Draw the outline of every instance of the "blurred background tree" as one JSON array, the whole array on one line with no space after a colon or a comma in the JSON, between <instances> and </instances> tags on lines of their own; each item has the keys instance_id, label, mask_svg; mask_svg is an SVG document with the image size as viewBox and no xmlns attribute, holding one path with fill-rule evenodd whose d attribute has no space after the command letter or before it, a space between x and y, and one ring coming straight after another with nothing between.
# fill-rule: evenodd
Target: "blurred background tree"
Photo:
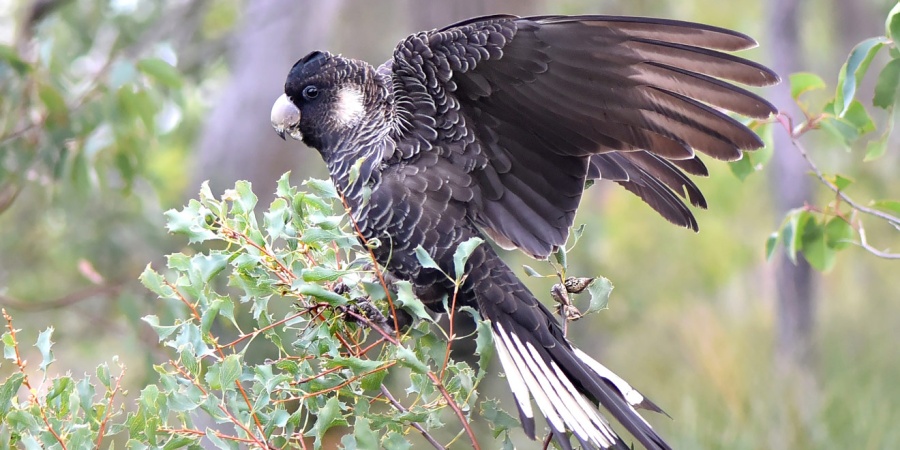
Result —
<instances>
[{"instance_id":1,"label":"blurred background tree","mask_svg":"<svg viewBox=\"0 0 900 450\"><path fill-rule=\"evenodd\" d=\"M176 315L136 282L143 266L185 246L184 240L165 234L162 211L182 205L209 178L214 193L248 178L266 206L282 172L293 170L293 182L325 173L316 154L280 140L269 130L268 111L292 62L319 47L377 63L388 58L394 44L407 34L476 15L500 12L563 14L587 13L648 15L703 22L739 30L759 39L762 48L743 55L772 65L784 77L799 70L822 74L830 90L811 93L805 102L824 105L836 81L838 70L857 41L883 33L882 20L895 3L884 0L858 0L745 2L689 0L665 4L643 1L363 1L115 1L0 0L0 304L15 316L25 338L50 325L56 328L58 371L86 372L118 353L130 368L128 384L137 389L154 376L150 364L168 358L141 317L151 312L162 317ZM676 419L654 422L677 448L900 448L900 386L900 362L895 347L900 338L900 285L896 264L855 248L844 252L825 273L813 272L802 257L796 264L787 254L767 263L764 242L789 209L826 202L833 195L808 176L809 169L782 128L773 126L775 157L760 173L739 182L726 164L710 163L711 177L697 182L709 198L710 211L699 213L700 235L672 227L624 190L601 184L589 190L576 223L590 224L569 264L586 275L603 274L617 285L609 311L571 326L573 339L650 396ZM840 138L816 135L805 142L823 171L853 177L853 193L864 199L900 198L900 186L894 180L900 157L893 140L877 164L861 163L864 146L844 153ZM786 83L762 93L799 122L802 118ZM870 239L883 247L900 247L896 231L887 225L869 228ZM860 92L872 92L875 75L864 78ZM549 292L546 280L532 279L536 292ZM518 254L509 254L514 265L528 262ZM0 378L14 370L2 365Z\"/></svg>"}]
</instances>

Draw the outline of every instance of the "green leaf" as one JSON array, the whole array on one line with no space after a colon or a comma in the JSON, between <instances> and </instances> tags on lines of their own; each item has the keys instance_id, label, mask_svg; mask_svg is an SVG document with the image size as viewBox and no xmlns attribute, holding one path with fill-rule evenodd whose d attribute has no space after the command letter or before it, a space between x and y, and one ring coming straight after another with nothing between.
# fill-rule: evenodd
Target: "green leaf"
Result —
<instances>
[{"instance_id":1,"label":"green leaf","mask_svg":"<svg viewBox=\"0 0 900 450\"><path fill-rule=\"evenodd\" d=\"M897 100L897 91L900 84L900 59L893 59L885 65L878 76L874 92L873 105L886 110L892 108Z\"/></svg>"},{"instance_id":2,"label":"green leaf","mask_svg":"<svg viewBox=\"0 0 900 450\"><path fill-rule=\"evenodd\" d=\"M884 129L879 138L868 143L865 156L863 161L868 162L879 158L885 154L889 144L891 141L891 137L895 121L895 111L893 108L888 111L888 117Z\"/></svg>"},{"instance_id":3,"label":"green leaf","mask_svg":"<svg viewBox=\"0 0 900 450\"><path fill-rule=\"evenodd\" d=\"M368 391L378 391L388 373L388 370L382 370L380 371L373 372L365 376L360 379L360 385L363 390Z\"/></svg>"},{"instance_id":4,"label":"green leaf","mask_svg":"<svg viewBox=\"0 0 900 450\"><path fill-rule=\"evenodd\" d=\"M427 251L420 245L416 247L415 252L417 258L419 262L423 267L428 268L436 269L440 271L441 269L437 263Z\"/></svg>"},{"instance_id":5,"label":"green leaf","mask_svg":"<svg viewBox=\"0 0 900 450\"><path fill-rule=\"evenodd\" d=\"M226 450L238 450L241 448L236 441L229 439L223 439L218 436L216 431L211 428L207 428L205 437L217 447L215 448Z\"/></svg>"},{"instance_id":6,"label":"green leaf","mask_svg":"<svg viewBox=\"0 0 900 450\"><path fill-rule=\"evenodd\" d=\"M389 431L382 439L380 448L384 449L399 450L410 450L412 447L411 443L401 434L394 431Z\"/></svg>"},{"instance_id":7,"label":"green leaf","mask_svg":"<svg viewBox=\"0 0 900 450\"><path fill-rule=\"evenodd\" d=\"M856 128L857 134L864 135L875 130L875 124L871 117L865 109L861 102L854 100L850 105L844 115L844 120L851 124Z\"/></svg>"},{"instance_id":8,"label":"green leaf","mask_svg":"<svg viewBox=\"0 0 900 450\"><path fill-rule=\"evenodd\" d=\"M832 268L836 260L836 253L834 249L826 244L824 229L821 223L811 217L805 221L802 231L801 244L801 249L804 257L810 264L814 268L820 271L827 271Z\"/></svg>"},{"instance_id":9,"label":"green leaf","mask_svg":"<svg viewBox=\"0 0 900 450\"><path fill-rule=\"evenodd\" d=\"M839 174L836 174L832 176L825 176L826 180L827 180L840 190L843 191L852 184L854 180Z\"/></svg>"},{"instance_id":10,"label":"green leaf","mask_svg":"<svg viewBox=\"0 0 900 450\"><path fill-rule=\"evenodd\" d=\"M220 383L223 389L233 386L236 381L238 381L242 373L242 362L240 356L236 354L225 356L227 357L222 361L219 375Z\"/></svg>"},{"instance_id":11,"label":"green leaf","mask_svg":"<svg viewBox=\"0 0 900 450\"><path fill-rule=\"evenodd\" d=\"M473 316L476 323L476 344L475 355L479 355L478 365L480 369L478 375L479 379L487 373L484 369L493 356L494 353L493 338L489 320L481 320L479 316Z\"/></svg>"},{"instance_id":12,"label":"green leaf","mask_svg":"<svg viewBox=\"0 0 900 450\"><path fill-rule=\"evenodd\" d=\"M96 375L101 384L107 388L107 389L111 388L111 380L109 368L106 363L102 363L96 367Z\"/></svg>"},{"instance_id":13,"label":"green leaf","mask_svg":"<svg viewBox=\"0 0 900 450\"><path fill-rule=\"evenodd\" d=\"M413 293L412 286L409 282L404 280L394 284L397 289L397 301L398 305L411 314L415 319L422 320L433 321L432 317L427 311L424 305Z\"/></svg>"},{"instance_id":14,"label":"green leaf","mask_svg":"<svg viewBox=\"0 0 900 450\"><path fill-rule=\"evenodd\" d=\"M324 367L329 368L340 367L349 369L355 375L373 371L384 365L383 361L343 356L339 356L324 360Z\"/></svg>"},{"instance_id":15,"label":"green leaf","mask_svg":"<svg viewBox=\"0 0 900 450\"><path fill-rule=\"evenodd\" d=\"M292 288L293 291L299 294L307 296L312 296L333 306L339 306L344 305L349 301L345 297L340 295L317 284L312 284L301 282L295 282Z\"/></svg>"},{"instance_id":16,"label":"green leaf","mask_svg":"<svg viewBox=\"0 0 900 450\"><path fill-rule=\"evenodd\" d=\"M155 119L157 111L157 106L152 97L145 90L139 89L131 85L125 85L120 88L117 94L119 106L122 112L126 113L129 118L139 118L149 132L153 132L156 127L156 123Z\"/></svg>"},{"instance_id":17,"label":"green leaf","mask_svg":"<svg viewBox=\"0 0 900 450\"><path fill-rule=\"evenodd\" d=\"M366 157L361 157L356 160L354 164L350 167L348 177L348 185L354 185L358 179L362 165L366 161Z\"/></svg>"},{"instance_id":18,"label":"green leaf","mask_svg":"<svg viewBox=\"0 0 900 450\"><path fill-rule=\"evenodd\" d=\"M136 66L139 70L149 76L156 81L166 86L173 88L180 88L182 84L182 77L178 70L167 62L158 58L148 58L138 61Z\"/></svg>"},{"instance_id":19,"label":"green leaf","mask_svg":"<svg viewBox=\"0 0 900 450\"><path fill-rule=\"evenodd\" d=\"M485 241L477 237L472 237L457 246L453 256L456 279L457 281L461 280L465 272L465 266L468 259L477 247Z\"/></svg>"},{"instance_id":20,"label":"green leaf","mask_svg":"<svg viewBox=\"0 0 900 450\"><path fill-rule=\"evenodd\" d=\"M209 302L207 307L201 314L201 323L200 330L202 335L205 336L210 332L222 306L225 302L225 300L221 298L216 298Z\"/></svg>"},{"instance_id":21,"label":"green leaf","mask_svg":"<svg viewBox=\"0 0 900 450\"><path fill-rule=\"evenodd\" d=\"M31 66L20 57L16 49L8 45L0 44L0 61L4 62L14 69L19 75L24 75L31 70Z\"/></svg>"},{"instance_id":22,"label":"green leaf","mask_svg":"<svg viewBox=\"0 0 900 450\"><path fill-rule=\"evenodd\" d=\"M804 72L790 74L789 79L792 97L797 100L801 94L812 90L825 89L826 85L823 79L814 73Z\"/></svg>"},{"instance_id":23,"label":"green leaf","mask_svg":"<svg viewBox=\"0 0 900 450\"><path fill-rule=\"evenodd\" d=\"M73 383L72 378L68 376L64 376L52 379L51 386L46 395L45 401L48 403L58 398L64 394L68 394L61 398L59 405L60 409L63 410L68 407L69 396Z\"/></svg>"},{"instance_id":24,"label":"green leaf","mask_svg":"<svg viewBox=\"0 0 900 450\"><path fill-rule=\"evenodd\" d=\"M541 274L536 270L528 265L523 265L523 268L527 276L541 278L545 276Z\"/></svg>"},{"instance_id":25,"label":"green leaf","mask_svg":"<svg viewBox=\"0 0 900 450\"><path fill-rule=\"evenodd\" d=\"M208 284L214 277L227 267L229 255L222 252L212 251L208 254L198 254L191 258L191 267L199 272L201 279L204 284Z\"/></svg>"},{"instance_id":26,"label":"green leaf","mask_svg":"<svg viewBox=\"0 0 900 450\"><path fill-rule=\"evenodd\" d=\"M180 352L180 359L182 364L189 373L196 377L200 375L201 368L201 364L200 360L196 357L194 349L190 347L186 346Z\"/></svg>"},{"instance_id":27,"label":"green leaf","mask_svg":"<svg viewBox=\"0 0 900 450\"><path fill-rule=\"evenodd\" d=\"M357 448L361 450L375 450L379 448L378 437L371 427L371 423L367 418L361 417L357 417L354 423L353 432L353 436L356 442Z\"/></svg>"},{"instance_id":28,"label":"green leaf","mask_svg":"<svg viewBox=\"0 0 900 450\"><path fill-rule=\"evenodd\" d=\"M591 298L589 304L589 308L585 311L585 315L601 311L608 308L609 297L614 287L613 286L610 280L604 277L597 277L589 284L587 288Z\"/></svg>"},{"instance_id":29,"label":"green leaf","mask_svg":"<svg viewBox=\"0 0 900 450\"><path fill-rule=\"evenodd\" d=\"M54 343L50 340L54 329L53 327L48 327L47 329L39 334L35 347L37 347L41 354L42 360L39 366L40 370L45 372L48 366L55 361L55 359L51 350Z\"/></svg>"},{"instance_id":30,"label":"green leaf","mask_svg":"<svg viewBox=\"0 0 900 450\"><path fill-rule=\"evenodd\" d=\"M513 417L501 408L498 400L489 398L482 401L480 406L481 410L481 414L486 420L493 432L493 436L496 438L502 433L511 429L516 428L520 425L518 420Z\"/></svg>"},{"instance_id":31,"label":"green leaf","mask_svg":"<svg viewBox=\"0 0 900 450\"><path fill-rule=\"evenodd\" d=\"M845 147L850 148L854 142L859 138L859 132L856 125L844 119L833 117L827 117L819 122L820 126L834 136L841 140Z\"/></svg>"},{"instance_id":32,"label":"green leaf","mask_svg":"<svg viewBox=\"0 0 900 450\"><path fill-rule=\"evenodd\" d=\"M864 158L864 162L867 162L878 159L886 153L888 145L888 140L889 134L885 133L881 138L871 141L867 144L865 157Z\"/></svg>"},{"instance_id":33,"label":"green leaf","mask_svg":"<svg viewBox=\"0 0 900 450\"><path fill-rule=\"evenodd\" d=\"M86 418L92 421L95 420L93 405L93 400L96 393L95 389L89 378L85 377L80 380L76 385L76 391L78 396L79 406L84 413Z\"/></svg>"},{"instance_id":34,"label":"green leaf","mask_svg":"<svg viewBox=\"0 0 900 450\"><path fill-rule=\"evenodd\" d=\"M270 205L269 210L264 213L264 220L265 232L273 240L277 238L284 237L286 227L289 216L289 207L287 201L283 198L276 198Z\"/></svg>"},{"instance_id":35,"label":"green leaf","mask_svg":"<svg viewBox=\"0 0 900 450\"><path fill-rule=\"evenodd\" d=\"M188 448L197 448L192 446L194 446L198 443L198 439L193 436L177 435L173 435L163 448L163 450L172 450Z\"/></svg>"},{"instance_id":36,"label":"green leaf","mask_svg":"<svg viewBox=\"0 0 900 450\"><path fill-rule=\"evenodd\" d=\"M744 152L741 157L741 158L728 164L732 172L739 180L744 181L748 176L754 172L754 167L747 152Z\"/></svg>"},{"instance_id":37,"label":"green leaf","mask_svg":"<svg viewBox=\"0 0 900 450\"><path fill-rule=\"evenodd\" d=\"M65 101L63 97L57 89L47 84L40 84L38 87L38 95L41 101L47 109L49 115L48 119L57 122L61 122L65 120L69 112Z\"/></svg>"},{"instance_id":38,"label":"green leaf","mask_svg":"<svg viewBox=\"0 0 900 450\"><path fill-rule=\"evenodd\" d=\"M190 243L199 243L218 237L208 227L206 220L206 215L210 212L197 201L192 199L186 207L179 211L174 209L167 210L164 214L167 219L167 228L170 233L186 235Z\"/></svg>"},{"instance_id":39,"label":"green leaf","mask_svg":"<svg viewBox=\"0 0 900 450\"><path fill-rule=\"evenodd\" d=\"M4 419L13 405L12 400L17 394L24 381L24 375L20 372L13 372L0 386L0 422L4 422Z\"/></svg>"},{"instance_id":40,"label":"green leaf","mask_svg":"<svg viewBox=\"0 0 900 450\"><path fill-rule=\"evenodd\" d=\"M900 201L894 200L877 200L872 202L872 204L875 208L892 213L893 214L900 215Z\"/></svg>"},{"instance_id":41,"label":"green leaf","mask_svg":"<svg viewBox=\"0 0 900 450\"><path fill-rule=\"evenodd\" d=\"M770 234L766 241L766 260L770 261L775 252L780 235L777 231Z\"/></svg>"},{"instance_id":42,"label":"green leaf","mask_svg":"<svg viewBox=\"0 0 900 450\"><path fill-rule=\"evenodd\" d=\"M866 40L858 44L851 52L847 60L844 64L839 74L834 106L836 116L843 117L855 97L857 89L868 68L871 61L881 47L890 42L886 37L874 37Z\"/></svg>"},{"instance_id":43,"label":"green leaf","mask_svg":"<svg viewBox=\"0 0 900 450\"><path fill-rule=\"evenodd\" d=\"M414 352L405 346L400 345L396 347L396 353L398 362L402 365L409 368L418 373L424 374L429 371L428 367L416 356Z\"/></svg>"},{"instance_id":44,"label":"green leaf","mask_svg":"<svg viewBox=\"0 0 900 450\"><path fill-rule=\"evenodd\" d=\"M235 203L234 214L249 214L253 213L255 207L258 202L258 198L252 191L252 186L250 182L244 180L240 180L236 182L234 191L237 196L234 200Z\"/></svg>"},{"instance_id":45,"label":"green leaf","mask_svg":"<svg viewBox=\"0 0 900 450\"><path fill-rule=\"evenodd\" d=\"M890 11L886 19L885 28L886 26L886 35L892 39L896 45L896 43L900 42L900 3L897 3Z\"/></svg>"},{"instance_id":46,"label":"green leaf","mask_svg":"<svg viewBox=\"0 0 900 450\"><path fill-rule=\"evenodd\" d=\"M152 292L163 298L169 298L174 296L175 294L174 290L168 285L162 275L155 271L149 263L139 277L139 279L145 287Z\"/></svg>"},{"instance_id":47,"label":"green leaf","mask_svg":"<svg viewBox=\"0 0 900 450\"><path fill-rule=\"evenodd\" d=\"M158 335L161 342L168 337L173 333L179 329L182 325L176 325L170 326L160 325L158 317L154 315L143 316L142 320L150 325Z\"/></svg>"},{"instance_id":48,"label":"green leaf","mask_svg":"<svg viewBox=\"0 0 900 450\"><path fill-rule=\"evenodd\" d=\"M326 401L324 406L317 411L317 419L314 428L307 433L308 436L315 436L315 448L321 448L322 444L322 440L329 429L335 426L346 426L348 424L342 413L343 406L336 397L331 397Z\"/></svg>"},{"instance_id":49,"label":"green leaf","mask_svg":"<svg viewBox=\"0 0 900 450\"><path fill-rule=\"evenodd\" d=\"M346 271L333 269L321 266L315 266L301 270L301 277L303 281L310 282L336 281L348 273Z\"/></svg>"},{"instance_id":50,"label":"green leaf","mask_svg":"<svg viewBox=\"0 0 900 450\"><path fill-rule=\"evenodd\" d=\"M281 198L289 199L294 197L296 195L297 189L290 184L290 179L291 171L283 173L277 182L276 195Z\"/></svg>"},{"instance_id":51,"label":"green leaf","mask_svg":"<svg viewBox=\"0 0 900 450\"><path fill-rule=\"evenodd\" d=\"M339 197L334 185L330 180L313 179L309 179L303 182L303 185L307 186L314 194L324 198L337 200Z\"/></svg>"},{"instance_id":52,"label":"green leaf","mask_svg":"<svg viewBox=\"0 0 900 450\"><path fill-rule=\"evenodd\" d=\"M855 232L852 226L847 221L840 217L832 217L827 223L824 230L826 242L829 247L839 250L847 247L852 243Z\"/></svg>"},{"instance_id":53,"label":"green leaf","mask_svg":"<svg viewBox=\"0 0 900 450\"><path fill-rule=\"evenodd\" d=\"M553 253L555 259L560 265L564 270L567 269L567 254L563 245L557 249L557 251Z\"/></svg>"},{"instance_id":54,"label":"green leaf","mask_svg":"<svg viewBox=\"0 0 900 450\"><path fill-rule=\"evenodd\" d=\"M810 212L799 208L793 210L788 213L788 220L781 232L785 249L790 260L795 264L797 263L796 255L802 248L802 242L803 230L807 221L811 218Z\"/></svg>"}]
</instances>

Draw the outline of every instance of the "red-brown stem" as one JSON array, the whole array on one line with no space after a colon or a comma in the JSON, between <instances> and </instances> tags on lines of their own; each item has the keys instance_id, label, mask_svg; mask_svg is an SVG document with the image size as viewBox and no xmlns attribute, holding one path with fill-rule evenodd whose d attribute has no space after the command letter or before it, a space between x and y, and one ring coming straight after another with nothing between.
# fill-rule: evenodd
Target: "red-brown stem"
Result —
<instances>
[{"instance_id":1,"label":"red-brown stem","mask_svg":"<svg viewBox=\"0 0 900 450\"><path fill-rule=\"evenodd\" d=\"M456 414L466 432L471 440L475 450L480 450L480 447L470 425L459 407L444 387L440 379L430 370L427 375L439 390L444 398ZM348 314L361 321L369 325L371 329L375 330L382 335L384 339L397 346L401 345L397 340L378 327L372 325L370 321L365 317L347 310Z\"/></svg>"},{"instance_id":2,"label":"red-brown stem","mask_svg":"<svg viewBox=\"0 0 900 450\"><path fill-rule=\"evenodd\" d=\"M452 343L455 339L455 333L454 328L456 308L456 304L459 288L459 283L455 283L453 296L452 298L450 310L448 313L449 329L449 336L446 348L444 360L440 372L440 378L443 379L447 364L448 366Z\"/></svg>"},{"instance_id":3,"label":"red-brown stem","mask_svg":"<svg viewBox=\"0 0 900 450\"><path fill-rule=\"evenodd\" d=\"M368 247L368 242L363 235L357 223L353 217L352 210L344 197L341 193L340 198L343 205L348 214L349 221L350 221L358 238L362 241L363 245L367 251L372 262L376 275L384 290L391 312L393 318L395 333L400 336L399 324L394 303L388 287L381 270L372 250Z\"/></svg>"},{"instance_id":4,"label":"red-brown stem","mask_svg":"<svg viewBox=\"0 0 900 450\"><path fill-rule=\"evenodd\" d=\"M439 390L444 398L447 400L448 404L456 414L469 437L475 450L480 450L480 447L472 429L471 428L464 414L445 388L442 383L433 372L428 372L428 376Z\"/></svg>"},{"instance_id":5,"label":"red-brown stem","mask_svg":"<svg viewBox=\"0 0 900 450\"><path fill-rule=\"evenodd\" d=\"M159 431L171 434L187 434L200 436L204 436L207 434L201 430L183 428L179 429L173 429L162 427L157 430ZM218 438L251 444L258 444L258 441L254 439L244 438L225 434L215 430L214 433Z\"/></svg>"},{"instance_id":6,"label":"red-brown stem","mask_svg":"<svg viewBox=\"0 0 900 450\"><path fill-rule=\"evenodd\" d=\"M19 370L23 376L23 383L31 394L30 400L32 404L37 406L43 420L49 431L59 443L63 450L67 450L67 446L59 435L52 427L46 415L45 409L38 399L36 391L31 385L27 374L25 370L27 364L21 359L16 338L16 332L12 322L12 318L7 312L4 307L1 312L7 323L7 329L9 330L15 353L15 362Z\"/></svg>"},{"instance_id":7,"label":"red-brown stem","mask_svg":"<svg viewBox=\"0 0 900 450\"><path fill-rule=\"evenodd\" d=\"M229 348L249 338L253 338L262 333L275 327L283 324L293 319L306 314L310 311L302 311L295 314L273 323L267 326L249 333L239 336L238 338L231 342L222 346L224 348Z\"/></svg>"},{"instance_id":8,"label":"red-brown stem","mask_svg":"<svg viewBox=\"0 0 900 450\"><path fill-rule=\"evenodd\" d=\"M114 406L113 403L116 393L120 391L121 387L121 382L125 375L125 366L120 364L119 366L121 370L120 374L116 381L115 387L111 393L108 402L107 409L101 422L99 427L97 440L95 448L100 449L107 423Z\"/></svg>"},{"instance_id":9,"label":"red-brown stem","mask_svg":"<svg viewBox=\"0 0 900 450\"><path fill-rule=\"evenodd\" d=\"M294 397L285 399L277 400L276 403L281 403L296 400L303 400L338 390L348 385L353 382L371 374L385 370L395 365L397 361L390 361L377 368L352 377L337 385L318 391L305 394L299 397ZM318 375L320 376L324 375L324 372Z\"/></svg>"},{"instance_id":10,"label":"red-brown stem","mask_svg":"<svg viewBox=\"0 0 900 450\"><path fill-rule=\"evenodd\" d=\"M260 420L253 407L240 381L236 379L235 384L240 392L248 407L250 414L254 421L261 438L265 438L264 430ZM182 295L175 285L166 281L165 284L169 286L181 301L190 308L195 319L200 323L201 317L195 306ZM253 438L260 447L267 449L268 445L260 441L223 407L220 404L220 408L234 421L235 425L245 429L249 435ZM208 335L216 350L221 360L225 360L226 356L221 345L213 334L209 331Z\"/></svg>"}]
</instances>

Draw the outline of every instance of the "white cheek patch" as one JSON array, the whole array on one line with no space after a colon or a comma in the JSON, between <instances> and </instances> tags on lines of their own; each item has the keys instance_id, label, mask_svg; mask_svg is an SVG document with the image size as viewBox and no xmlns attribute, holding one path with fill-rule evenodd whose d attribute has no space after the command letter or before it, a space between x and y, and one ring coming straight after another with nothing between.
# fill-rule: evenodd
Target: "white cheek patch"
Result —
<instances>
[{"instance_id":1,"label":"white cheek patch","mask_svg":"<svg viewBox=\"0 0 900 450\"><path fill-rule=\"evenodd\" d=\"M336 104L334 114L335 120L343 125L354 125L362 116L365 110L363 93L358 88L354 87L347 87L338 91Z\"/></svg>"}]
</instances>

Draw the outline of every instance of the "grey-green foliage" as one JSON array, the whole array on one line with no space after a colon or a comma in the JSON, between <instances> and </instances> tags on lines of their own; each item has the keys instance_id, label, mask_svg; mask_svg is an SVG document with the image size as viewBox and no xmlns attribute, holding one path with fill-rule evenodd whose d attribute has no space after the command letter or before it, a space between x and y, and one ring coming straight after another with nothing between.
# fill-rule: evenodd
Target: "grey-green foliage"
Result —
<instances>
[{"instance_id":1,"label":"grey-green foliage","mask_svg":"<svg viewBox=\"0 0 900 450\"><path fill-rule=\"evenodd\" d=\"M805 116L793 118L783 116L778 119L791 135L796 149L785 149L781 151L800 151L809 164L812 173L831 190L833 200L822 205L811 204L788 212L778 230L772 233L766 243L766 256L772 257L780 241L791 260L796 262L799 254L819 271L828 271L835 265L837 252L852 245L858 246L878 256L890 259L900 259L900 254L883 251L867 240L866 223L882 222L900 231L900 202L896 199L873 199L867 202L854 201L853 177L845 174L824 172L816 166L817 157L808 152L800 138L810 132L820 130L826 131L840 147L852 152L864 148L863 162L880 160L888 150L895 122L896 106L900 97L900 48L896 42L900 37L900 3L889 12L885 25L885 34L864 40L853 48L839 71L834 95L824 100L821 106L812 106L807 93L828 88L825 82L819 75L808 73L791 74L789 78L791 94ZM759 156L752 155L732 164L733 170L741 179L762 166ZM863 92L859 89L864 78L871 69L877 71L874 92ZM771 132L766 124L754 123L767 137ZM768 160L769 153L762 152L762 160ZM896 237L894 233L885 240L889 242Z\"/></svg>"},{"instance_id":2,"label":"grey-green foliage","mask_svg":"<svg viewBox=\"0 0 900 450\"><path fill-rule=\"evenodd\" d=\"M11 398L0 433L6 443L49 448L81 448L72 442L96 442L101 437L126 441L129 448L199 448L213 445L221 448L298 446L303 437L311 438L313 448L322 448L325 433L340 432L344 448L397 448L408 445L413 423L430 434L441 428L450 428L449 438L468 440L458 414L467 422L482 421L491 426L498 445L509 445L508 430L517 423L492 400L479 406L478 387L486 372L447 357L448 345L438 334L449 334L431 322L407 285L401 285L392 302L422 319L397 335L389 305L368 251L359 245L347 216L330 182L309 180L302 191L289 185L287 174L278 183L277 197L258 221L255 211L257 199L247 182L240 182L217 199L204 184L199 196L182 209L166 212L169 231L187 236L196 250L169 255L166 267L147 267L140 279L168 308L182 311L172 323L151 315L143 319L155 330L172 359L154 367L158 380L127 400L120 392L114 402L109 399L118 389L104 365L98 372L99 385L91 379L62 376L43 381L52 385L51 391L28 400L12 395L21 390L24 372L17 372L0 385L0 400ZM478 321L477 349L482 367L492 351L489 328ZM37 341L44 360L38 370L45 377L52 358L48 331ZM356 304L358 298L371 298L387 319L383 323ZM17 362L12 332L3 336L6 358ZM262 363L247 363L248 348L272 356Z\"/></svg>"}]
</instances>

